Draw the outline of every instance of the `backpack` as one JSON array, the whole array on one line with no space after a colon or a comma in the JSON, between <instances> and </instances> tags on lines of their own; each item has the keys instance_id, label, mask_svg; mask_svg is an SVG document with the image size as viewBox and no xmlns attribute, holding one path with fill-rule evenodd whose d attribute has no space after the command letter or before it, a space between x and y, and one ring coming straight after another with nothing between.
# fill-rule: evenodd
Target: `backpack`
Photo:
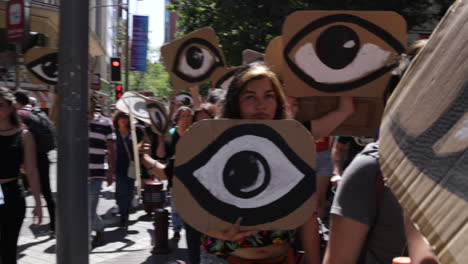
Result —
<instances>
[{"instance_id":1,"label":"backpack","mask_svg":"<svg viewBox=\"0 0 468 264\"><path fill-rule=\"evenodd\" d=\"M24 111L30 113L23 120L32 134L35 140L37 152L40 153L46 153L55 148L56 147L55 136L55 128L53 124L46 114L40 110L34 109L29 111L27 110Z\"/></svg>"}]
</instances>

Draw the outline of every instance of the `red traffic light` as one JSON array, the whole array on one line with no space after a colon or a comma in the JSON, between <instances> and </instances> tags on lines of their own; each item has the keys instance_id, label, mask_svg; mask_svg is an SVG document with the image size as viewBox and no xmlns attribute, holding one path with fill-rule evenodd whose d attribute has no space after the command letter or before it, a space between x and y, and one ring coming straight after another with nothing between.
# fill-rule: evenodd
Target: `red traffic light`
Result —
<instances>
[{"instance_id":1,"label":"red traffic light","mask_svg":"<svg viewBox=\"0 0 468 264\"><path fill-rule=\"evenodd\" d=\"M115 84L115 90L119 92L122 91L122 85L121 84L117 84L116 86Z\"/></svg>"},{"instance_id":2,"label":"red traffic light","mask_svg":"<svg viewBox=\"0 0 468 264\"><path fill-rule=\"evenodd\" d=\"M117 93L116 96L118 99L122 97L123 94L121 93Z\"/></svg>"},{"instance_id":3,"label":"red traffic light","mask_svg":"<svg viewBox=\"0 0 468 264\"><path fill-rule=\"evenodd\" d=\"M112 66L116 67L120 66L120 61L112 61Z\"/></svg>"}]
</instances>

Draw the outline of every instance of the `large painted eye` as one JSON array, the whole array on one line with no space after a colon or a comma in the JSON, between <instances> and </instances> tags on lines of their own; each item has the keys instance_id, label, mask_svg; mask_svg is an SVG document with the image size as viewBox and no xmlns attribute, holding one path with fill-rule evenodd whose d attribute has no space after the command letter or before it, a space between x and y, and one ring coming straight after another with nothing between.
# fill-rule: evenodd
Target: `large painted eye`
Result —
<instances>
[{"instance_id":1,"label":"large painted eye","mask_svg":"<svg viewBox=\"0 0 468 264\"><path fill-rule=\"evenodd\" d=\"M404 45L387 31L373 23L360 17L348 14L336 14L323 17L311 22L291 38L283 50L284 59L288 66L298 78L317 90L330 93L347 91L364 85L382 76L393 68L392 61L394 56L404 52Z\"/></svg>"},{"instance_id":2,"label":"large painted eye","mask_svg":"<svg viewBox=\"0 0 468 264\"><path fill-rule=\"evenodd\" d=\"M191 94L185 92L181 92L183 93L180 93L175 96L175 100L185 106L189 106L193 105L193 99L191 95Z\"/></svg>"},{"instance_id":3,"label":"large painted eye","mask_svg":"<svg viewBox=\"0 0 468 264\"><path fill-rule=\"evenodd\" d=\"M243 217L242 226L251 226L275 221L290 214L310 198L315 191L315 171L291 149L281 135L269 126L262 124L242 124L227 129L199 154L189 161L175 168L175 175L189 191L201 207L211 214L227 222L234 223L238 217Z\"/></svg>"},{"instance_id":4,"label":"large painted eye","mask_svg":"<svg viewBox=\"0 0 468 264\"><path fill-rule=\"evenodd\" d=\"M221 56L216 48L209 42L201 38L190 38L181 45L177 51L173 67L173 71L179 78L188 82L196 82L205 80L211 75L216 68L225 66Z\"/></svg>"},{"instance_id":5,"label":"large painted eye","mask_svg":"<svg viewBox=\"0 0 468 264\"><path fill-rule=\"evenodd\" d=\"M163 133L167 130L168 120L165 109L164 110L163 106L157 103L150 103L146 105L146 106L149 116L151 123L155 128L158 132Z\"/></svg>"},{"instance_id":6,"label":"large painted eye","mask_svg":"<svg viewBox=\"0 0 468 264\"><path fill-rule=\"evenodd\" d=\"M48 54L28 63L26 66L31 73L40 80L50 85L56 85L58 81L58 53L50 53Z\"/></svg>"}]
</instances>

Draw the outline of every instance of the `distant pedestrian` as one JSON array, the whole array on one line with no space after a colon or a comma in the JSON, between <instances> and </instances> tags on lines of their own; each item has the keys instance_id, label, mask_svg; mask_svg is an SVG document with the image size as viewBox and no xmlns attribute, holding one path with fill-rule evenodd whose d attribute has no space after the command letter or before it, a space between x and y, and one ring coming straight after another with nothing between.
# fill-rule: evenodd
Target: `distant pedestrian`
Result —
<instances>
[{"instance_id":1,"label":"distant pedestrian","mask_svg":"<svg viewBox=\"0 0 468 264\"><path fill-rule=\"evenodd\" d=\"M112 121L108 118L103 116L99 113L95 112L96 102L95 98L92 98L90 103L89 128L89 176L88 185L89 205L91 217L91 230L95 231L96 235L92 241L92 247L100 246L104 244L104 225L101 218L97 213L97 208L103 180L107 180L108 185L112 184L115 171L115 138L116 138Z\"/></svg>"},{"instance_id":2,"label":"distant pedestrian","mask_svg":"<svg viewBox=\"0 0 468 264\"><path fill-rule=\"evenodd\" d=\"M36 144L36 153L37 165L42 193L47 204L47 207L50 219L50 230L53 235L55 231L55 202L51 192L49 171L50 165L50 161L48 157L48 152L56 148L55 139L55 129L53 124L46 114L39 109L33 107L30 103L30 98L26 91L18 91L14 94L16 101L16 106L18 114L23 122L34 137Z\"/></svg>"},{"instance_id":3,"label":"distant pedestrian","mask_svg":"<svg viewBox=\"0 0 468 264\"><path fill-rule=\"evenodd\" d=\"M0 88L0 159L2 163L0 174L0 197L4 197L0 201L0 263L5 264L16 264L17 243L22 224L25 214L26 207L25 202L21 188L18 182L18 177L21 164L23 164L35 202L33 213L37 224L41 224L42 218L39 178L36 165L35 146L34 139L31 133L22 127L14 105L15 99L13 95L9 92L7 88Z\"/></svg>"}]
</instances>

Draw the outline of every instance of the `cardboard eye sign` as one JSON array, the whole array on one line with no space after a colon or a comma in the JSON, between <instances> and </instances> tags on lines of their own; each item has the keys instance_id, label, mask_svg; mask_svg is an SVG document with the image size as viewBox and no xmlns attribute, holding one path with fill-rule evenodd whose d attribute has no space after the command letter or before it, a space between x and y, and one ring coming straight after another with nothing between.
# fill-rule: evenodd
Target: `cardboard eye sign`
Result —
<instances>
[{"instance_id":1,"label":"cardboard eye sign","mask_svg":"<svg viewBox=\"0 0 468 264\"><path fill-rule=\"evenodd\" d=\"M193 104L193 99L190 93L184 92L180 92L182 93L178 93L175 97L175 100L181 104L185 106L192 106Z\"/></svg>"},{"instance_id":2,"label":"cardboard eye sign","mask_svg":"<svg viewBox=\"0 0 468 264\"><path fill-rule=\"evenodd\" d=\"M24 55L25 65L28 70L28 80L33 83L43 85L56 85L58 82L58 50L50 48L32 48Z\"/></svg>"},{"instance_id":3,"label":"cardboard eye sign","mask_svg":"<svg viewBox=\"0 0 468 264\"><path fill-rule=\"evenodd\" d=\"M247 49L242 52L243 63L242 61L243 66L244 65L247 65L251 63L259 61L263 61L264 56L265 55L261 53L250 49Z\"/></svg>"},{"instance_id":4,"label":"cardboard eye sign","mask_svg":"<svg viewBox=\"0 0 468 264\"><path fill-rule=\"evenodd\" d=\"M267 46L265 53L264 60L266 65L276 74L277 74L280 79L283 80L283 67L284 61L282 56L283 44L283 40L282 36L279 36L272 39Z\"/></svg>"},{"instance_id":5,"label":"cardboard eye sign","mask_svg":"<svg viewBox=\"0 0 468 264\"><path fill-rule=\"evenodd\" d=\"M174 186L174 202L179 214L189 224L200 231L229 229L238 217L242 217L241 230L295 229L310 218L316 205L315 190L315 148L310 134L299 122L292 120L271 120L267 121L251 120L236 120L220 119L218 120L203 120L194 124L179 141L176 151Z\"/></svg>"},{"instance_id":6,"label":"cardboard eye sign","mask_svg":"<svg viewBox=\"0 0 468 264\"><path fill-rule=\"evenodd\" d=\"M389 79L396 57L405 52L406 34L406 24L404 19L396 13L388 11L298 11L287 17L283 26L283 54L284 64L283 71L286 93L291 96L297 97L316 96L337 96L341 95L375 97L380 97Z\"/></svg>"},{"instance_id":7,"label":"cardboard eye sign","mask_svg":"<svg viewBox=\"0 0 468 264\"><path fill-rule=\"evenodd\" d=\"M161 52L165 66L170 75L171 81L176 89L184 89L211 80L218 75L223 73L226 65L223 53L219 46L214 30L210 28L202 28L186 35L167 44L162 46Z\"/></svg>"},{"instance_id":8,"label":"cardboard eye sign","mask_svg":"<svg viewBox=\"0 0 468 264\"><path fill-rule=\"evenodd\" d=\"M212 86L216 88L220 88L226 91L227 91L234 78L235 74L244 67L243 66L239 66L237 67L226 69L225 70L224 74L220 75L219 78L220 79L215 79Z\"/></svg>"},{"instance_id":9,"label":"cardboard eye sign","mask_svg":"<svg viewBox=\"0 0 468 264\"><path fill-rule=\"evenodd\" d=\"M465 263L468 258L466 247L468 243L468 173L468 74L468 45L468 35L465 29L468 18L468 3L464 1L456 1L439 24L426 45L415 58L394 92L386 107L380 135L380 161L384 176L388 178L387 182L412 220L419 226L421 232L429 241L441 263Z\"/></svg>"},{"instance_id":10,"label":"cardboard eye sign","mask_svg":"<svg viewBox=\"0 0 468 264\"><path fill-rule=\"evenodd\" d=\"M123 96L116 102L116 109L123 112L129 114L130 110L135 118L147 124L150 124L153 131L158 134L163 134L168 130L169 124L169 120L166 108L164 104L156 100L151 99L135 92L125 92Z\"/></svg>"}]
</instances>

